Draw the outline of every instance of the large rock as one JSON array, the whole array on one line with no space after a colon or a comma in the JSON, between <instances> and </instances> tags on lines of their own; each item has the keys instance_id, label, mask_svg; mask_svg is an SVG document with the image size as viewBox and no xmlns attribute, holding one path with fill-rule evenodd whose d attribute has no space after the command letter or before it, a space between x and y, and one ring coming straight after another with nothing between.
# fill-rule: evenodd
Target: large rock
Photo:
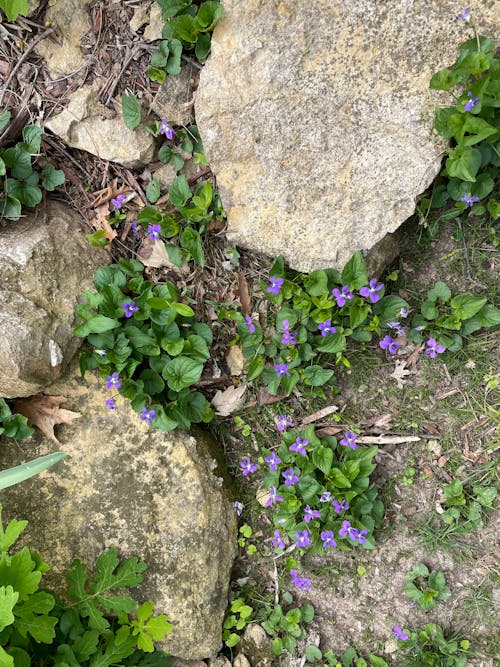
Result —
<instances>
[{"instance_id":1,"label":"large rock","mask_svg":"<svg viewBox=\"0 0 500 667\"><path fill-rule=\"evenodd\" d=\"M17 222L10 223L0 229L0 329L2 333L2 342L0 346L0 396L11 398L30 395L38 392L59 377L81 344L81 340L73 335L75 307L83 290L91 287L93 277L98 266L109 261L106 252L90 247L82 229L79 214L63 203L48 201L46 211L41 207Z\"/></svg>"},{"instance_id":2,"label":"large rock","mask_svg":"<svg viewBox=\"0 0 500 667\"><path fill-rule=\"evenodd\" d=\"M142 167L152 161L155 148L155 139L142 125L133 131L126 127L121 114L111 118L104 118L100 112L110 113L108 109L100 108L98 101L99 83L83 86L73 94L67 107L63 112L52 118L46 123L46 127L59 136L71 147L86 151L103 159L116 162L128 168Z\"/></svg>"},{"instance_id":3,"label":"large rock","mask_svg":"<svg viewBox=\"0 0 500 667\"><path fill-rule=\"evenodd\" d=\"M108 547L118 547L121 557L135 556L149 565L144 582L136 591L137 599L154 601L156 613L166 613L174 626L163 647L169 653L192 661L215 655L221 646L222 623L226 607L230 573L236 550L236 516L214 460L213 443L199 430L194 438L187 432L178 431L166 434L149 428L120 396L116 397L117 412L107 411L103 401L111 395L95 377L86 374L85 381L78 377L51 387L49 392L68 396L66 407L82 413L82 418L67 426L56 427L61 449L69 453L68 458L50 470L17 486L2 491L2 500L7 515L30 520L25 537L53 568L44 578L45 585L63 594L65 589L63 574L75 556L90 565ZM58 449L53 442L37 437L38 446L27 457L18 447L3 445L0 449L0 469Z\"/></svg>"},{"instance_id":4,"label":"large rock","mask_svg":"<svg viewBox=\"0 0 500 667\"><path fill-rule=\"evenodd\" d=\"M432 130L434 99L427 87L432 73L455 62L460 42L473 36L471 28L455 17L460 6L453 0L396 0L347 2L343 0L282 0L276 3L265 0L224 0L225 15L214 31L211 56L201 75L195 106L197 123L211 167L215 172L228 218L228 235L234 243L273 255L283 254L294 268L306 271L326 266L342 267L356 249L366 250L414 213L415 199L439 172L443 143ZM468 3L478 16L482 34L495 34L494 2L476 0Z\"/></svg>"},{"instance_id":5,"label":"large rock","mask_svg":"<svg viewBox=\"0 0 500 667\"><path fill-rule=\"evenodd\" d=\"M48 39L44 40L37 45L37 50L46 60L50 75L54 79L74 73L85 65L85 60L80 47L82 38L90 29L90 19L88 10L91 0L50 0L45 19L45 23L55 29L55 33Z\"/></svg>"}]
</instances>

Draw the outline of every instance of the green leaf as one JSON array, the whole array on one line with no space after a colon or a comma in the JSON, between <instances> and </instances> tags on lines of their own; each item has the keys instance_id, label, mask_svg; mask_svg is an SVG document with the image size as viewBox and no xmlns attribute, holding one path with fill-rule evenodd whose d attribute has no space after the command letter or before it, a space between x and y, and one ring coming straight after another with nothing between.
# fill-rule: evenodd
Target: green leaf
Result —
<instances>
[{"instance_id":1,"label":"green leaf","mask_svg":"<svg viewBox=\"0 0 500 667\"><path fill-rule=\"evenodd\" d=\"M175 391L179 391L194 384L200 379L203 368L203 363L184 356L179 356L166 364L163 372L163 376L171 390Z\"/></svg>"},{"instance_id":2,"label":"green leaf","mask_svg":"<svg viewBox=\"0 0 500 667\"><path fill-rule=\"evenodd\" d=\"M16 198L9 196L3 200L0 195L0 216L4 217L11 220L18 220L21 215L22 208L20 202Z\"/></svg>"},{"instance_id":3,"label":"green leaf","mask_svg":"<svg viewBox=\"0 0 500 667\"><path fill-rule=\"evenodd\" d=\"M161 376L156 371L149 369L145 369L140 373L139 378L144 384L144 392L151 396L162 392L165 386L165 384Z\"/></svg>"},{"instance_id":4,"label":"green leaf","mask_svg":"<svg viewBox=\"0 0 500 667\"><path fill-rule=\"evenodd\" d=\"M465 146L470 146L480 142L486 138L498 132L496 128L479 117L467 114L465 122L462 128L462 132L457 139L457 142Z\"/></svg>"},{"instance_id":5,"label":"green leaf","mask_svg":"<svg viewBox=\"0 0 500 667\"><path fill-rule=\"evenodd\" d=\"M462 321L471 318L483 308L487 301L487 297L478 297L467 294L461 294L463 295L458 295L451 300L450 304L455 311L455 313Z\"/></svg>"},{"instance_id":6,"label":"green leaf","mask_svg":"<svg viewBox=\"0 0 500 667\"><path fill-rule=\"evenodd\" d=\"M186 304L177 302L177 303L172 304L172 308L174 309L176 313L184 317L194 317L195 314L192 308Z\"/></svg>"},{"instance_id":7,"label":"green leaf","mask_svg":"<svg viewBox=\"0 0 500 667\"><path fill-rule=\"evenodd\" d=\"M0 632L6 627L14 623L14 615L12 611L18 600L19 596L18 592L14 591L13 587L9 585L10 586L0 586Z\"/></svg>"},{"instance_id":8,"label":"green leaf","mask_svg":"<svg viewBox=\"0 0 500 667\"><path fill-rule=\"evenodd\" d=\"M315 466L318 468L326 475L329 473L333 462L333 451L326 447L321 446L314 449L312 455L312 460Z\"/></svg>"},{"instance_id":9,"label":"green leaf","mask_svg":"<svg viewBox=\"0 0 500 667\"><path fill-rule=\"evenodd\" d=\"M196 230L187 227L180 235L180 242L183 248L185 248L196 262L202 267L204 267L205 260L204 259L204 253L200 235Z\"/></svg>"},{"instance_id":10,"label":"green leaf","mask_svg":"<svg viewBox=\"0 0 500 667\"><path fill-rule=\"evenodd\" d=\"M368 278L363 258L360 251L357 251L347 263L342 272L342 282L350 287L351 290L360 288L368 284Z\"/></svg>"},{"instance_id":11,"label":"green leaf","mask_svg":"<svg viewBox=\"0 0 500 667\"><path fill-rule=\"evenodd\" d=\"M211 31L222 16L224 12L223 6L220 3L213 0L208 0L200 5L197 16L197 20L198 24L204 32Z\"/></svg>"},{"instance_id":12,"label":"green leaf","mask_svg":"<svg viewBox=\"0 0 500 667\"><path fill-rule=\"evenodd\" d=\"M55 600L53 596L46 592L42 591L38 591L32 595L26 600L18 604L14 610L16 618L15 625L16 629L22 636L26 638L28 632L38 642L50 644L55 636L54 626L58 623L58 618L46 615L54 608Z\"/></svg>"},{"instance_id":13,"label":"green leaf","mask_svg":"<svg viewBox=\"0 0 500 667\"><path fill-rule=\"evenodd\" d=\"M0 472L0 490L19 483L47 469L68 455L63 452L59 452L43 456L23 464Z\"/></svg>"},{"instance_id":14,"label":"green leaf","mask_svg":"<svg viewBox=\"0 0 500 667\"><path fill-rule=\"evenodd\" d=\"M428 300L422 303L421 308L422 315L428 320L433 320L437 318L439 314L438 310L435 305L433 301Z\"/></svg>"},{"instance_id":15,"label":"green leaf","mask_svg":"<svg viewBox=\"0 0 500 667\"><path fill-rule=\"evenodd\" d=\"M134 94L123 93L122 98L122 115L126 126L129 130L133 130L139 126L141 122L141 107L139 102Z\"/></svg>"},{"instance_id":16,"label":"green leaf","mask_svg":"<svg viewBox=\"0 0 500 667\"><path fill-rule=\"evenodd\" d=\"M42 191L37 187L28 185L16 179L7 178L6 183L6 191L8 195L16 199L23 204L27 206L34 207L38 205L42 198Z\"/></svg>"},{"instance_id":17,"label":"green leaf","mask_svg":"<svg viewBox=\"0 0 500 667\"><path fill-rule=\"evenodd\" d=\"M373 307L374 312L379 318L380 322L399 321L400 317L400 312L402 308L408 308L408 303L400 297L393 295L388 295L379 300Z\"/></svg>"},{"instance_id":18,"label":"green leaf","mask_svg":"<svg viewBox=\"0 0 500 667\"><path fill-rule=\"evenodd\" d=\"M154 177L148 184L146 188L146 197L151 203L155 203L160 197L161 193L160 186L161 188L160 180Z\"/></svg>"},{"instance_id":19,"label":"green leaf","mask_svg":"<svg viewBox=\"0 0 500 667\"><path fill-rule=\"evenodd\" d=\"M262 355L258 355L250 360L248 367L247 380L250 381L255 379L261 375L264 369L265 363L265 357Z\"/></svg>"},{"instance_id":20,"label":"green leaf","mask_svg":"<svg viewBox=\"0 0 500 667\"><path fill-rule=\"evenodd\" d=\"M481 310L477 313L476 318L481 327L489 327L494 326L500 323L500 310L494 306L490 304L485 304Z\"/></svg>"},{"instance_id":21,"label":"green leaf","mask_svg":"<svg viewBox=\"0 0 500 667\"><path fill-rule=\"evenodd\" d=\"M171 184L168 192L170 201L175 207L180 208L184 207L186 203L191 197L191 191L186 177L184 174L177 177Z\"/></svg>"},{"instance_id":22,"label":"green leaf","mask_svg":"<svg viewBox=\"0 0 500 667\"><path fill-rule=\"evenodd\" d=\"M429 86L432 89L449 91L463 79L463 76L459 73L453 70L443 69L436 73L432 76L430 81Z\"/></svg>"},{"instance_id":23,"label":"green leaf","mask_svg":"<svg viewBox=\"0 0 500 667\"><path fill-rule=\"evenodd\" d=\"M177 39L169 39L169 53L167 61L165 68L168 73L174 76L179 75L181 70L181 59L183 47L181 42Z\"/></svg>"},{"instance_id":24,"label":"green leaf","mask_svg":"<svg viewBox=\"0 0 500 667\"><path fill-rule=\"evenodd\" d=\"M493 502L497 494L497 491L495 487L488 487L476 486L472 488L475 495L475 499L482 505L485 507L493 507Z\"/></svg>"},{"instance_id":25,"label":"green leaf","mask_svg":"<svg viewBox=\"0 0 500 667\"><path fill-rule=\"evenodd\" d=\"M209 32L204 32L199 34L197 42L196 41L195 52L196 58L201 62L205 61L209 54L211 49L211 36ZM196 155L201 155L197 153Z\"/></svg>"},{"instance_id":26,"label":"green leaf","mask_svg":"<svg viewBox=\"0 0 500 667\"><path fill-rule=\"evenodd\" d=\"M23 16L28 16L30 9L28 2L28 0L1 0L0 4L0 8L4 10L8 21L15 21L20 13Z\"/></svg>"},{"instance_id":27,"label":"green leaf","mask_svg":"<svg viewBox=\"0 0 500 667\"><path fill-rule=\"evenodd\" d=\"M446 303L451 297L451 292L449 288L445 283L441 281L437 281L432 289L428 291L427 296L430 301L435 302L439 299L442 303Z\"/></svg>"},{"instance_id":28,"label":"green leaf","mask_svg":"<svg viewBox=\"0 0 500 667\"><path fill-rule=\"evenodd\" d=\"M389 667L388 663L382 658L373 654L370 653L368 656L370 661L371 667Z\"/></svg>"},{"instance_id":29,"label":"green leaf","mask_svg":"<svg viewBox=\"0 0 500 667\"><path fill-rule=\"evenodd\" d=\"M115 329L121 325L117 320L101 315L96 315L91 317L83 324L74 329L74 333L78 336L85 337L92 333L101 333L110 330Z\"/></svg>"},{"instance_id":30,"label":"green leaf","mask_svg":"<svg viewBox=\"0 0 500 667\"><path fill-rule=\"evenodd\" d=\"M308 662L316 662L321 660L323 656L322 652L317 646L313 645L307 645L305 651L305 655Z\"/></svg>"},{"instance_id":31,"label":"green leaf","mask_svg":"<svg viewBox=\"0 0 500 667\"><path fill-rule=\"evenodd\" d=\"M456 177L469 182L474 182L478 170L481 164L481 154L479 150L468 146L459 146L450 151L448 159L446 161L446 169L449 176Z\"/></svg>"},{"instance_id":32,"label":"green leaf","mask_svg":"<svg viewBox=\"0 0 500 667\"><path fill-rule=\"evenodd\" d=\"M4 109L0 114L0 131L1 131L7 126L10 121L11 117L11 113L9 109Z\"/></svg>"},{"instance_id":33,"label":"green leaf","mask_svg":"<svg viewBox=\"0 0 500 667\"><path fill-rule=\"evenodd\" d=\"M52 191L58 186L62 185L65 181L65 173L61 170L56 170L53 165L49 164L42 171L42 185L46 191Z\"/></svg>"},{"instance_id":34,"label":"green leaf","mask_svg":"<svg viewBox=\"0 0 500 667\"><path fill-rule=\"evenodd\" d=\"M351 487L351 483L339 468L332 468L329 474L329 477L333 482L336 486L342 489Z\"/></svg>"},{"instance_id":35,"label":"green leaf","mask_svg":"<svg viewBox=\"0 0 500 667\"><path fill-rule=\"evenodd\" d=\"M164 70L157 67L150 67L147 71L148 76L150 80L163 84L166 79L166 73Z\"/></svg>"},{"instance_id":36,"label":"green leaf","mask_svg":"<svg viewBox=\"0 0 500 667\"><path fill-rule=\"evenodd\" d=\"M28 524L26 520L20 521L12 519L4 530L1 521L0 524L0 551L6 553L7 553L17 540ZM2 506L0 503L0 517L1 519Z\"/></svg>"},{"instance_id":37,"label":"green leaf","mask_svg":"<svg viewBox=\"0 0 500 667\"><path fill-rule=\"evenodd\" d=\"M41 144L41 139L43 131L39 126L33 125L26 125L23 129L23 139L27 149L30 153L35 154L39 152Z\"/></svg>"},{"instance_id":38,"label":"green leaf","mask_svg":"<svg viewBox=\"0 0 500 667\"><path fill-rule=\"evenodd\" d=\"M325 271L321 270L316 270L305 276L304 281L304 286L307 292L312 296L320 296L328 292L328 284L327 275Z\"/></svg>"},{"instance_id":39,"label":"green leaf","mask_svg":"<svg viewBox=\"0 0 500 667\"><path fill-rule=\"evenodd\" d=\"M199 30L199 26L194 17L186 14L174 17L170 21L170 25L173 31L173 36L185 42L192 44L196 42Z\"/></svg>"},{"instance_id":40,"label":"green leaf","mask_svg":"<svg viewBox=\"0 0 500 667\"><path fill-rule=\"evenodd\" d=\"M306 384L313 386L322 386L331 379L334 374L332 370L323 369L320 365L313 365L305 368L304 373L304 380Z\"/></svg>"}]
</instances>

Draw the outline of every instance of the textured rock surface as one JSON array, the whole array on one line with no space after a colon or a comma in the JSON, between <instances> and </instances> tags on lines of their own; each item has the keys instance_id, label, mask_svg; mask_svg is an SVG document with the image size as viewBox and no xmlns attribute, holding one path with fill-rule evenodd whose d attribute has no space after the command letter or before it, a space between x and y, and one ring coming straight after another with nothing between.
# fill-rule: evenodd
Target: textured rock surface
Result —
<instances>
[{"instance_id":1,"label":"textured rock surface","mask_svg":"<svg viewBox=\"0 0 500 667\"><path fill-rule=\"evenodd\" d=\"M229 237L237 244L273 255L283 254L294 268L305 270L329 266L342 267L356 249L367 249L413 214L416 196L424 190L439 170L442 143L433 132L433 98L427 86L433 72L454 63L460 42L473 35L471 28L455 18L459 7L454 0L399 0L346 2L342 0L282 0L278 2L224 0L225 15L216 28L212 39L212 55L202 71L196 99L196 119L210 164L216 174L228 220ZM478 0L468 3L480 18L482 33L495 34L494 1Z\"/></svg>"},{"instance_id":2,"label":"textured rock surface","mask_svg":"<svg viewBox=\"0 0 500 667\"><path fill-rule=\"evenodd\" d=\"M104 406L104 400L111 395L95 377L87 375L84 381L79 376L51 387L49 392L68 396L66 407L82 413L82 418L58 429L57 436L61 443L60 449L70 453L65 461L39 476L2 492L2 501L9 516L28 519L27 538L53 567L46 577L46 585L64 591L62 574L75 556L90 565L105 548L117 546L122 557L135 555L149 565L144 583L138 588L138 600L154 600L156 613L166 613L175 627L164 643L165 651L185 659L196 660L215 655L221 646L222 622L226 606L230 573L236 550L236 516L217 470L211 440L196 430L196 439L182 430L167 434L150 430L119 396L115 399L119 410L110 413ZM17 446L0 446L0 469L18 464L22 460L58 450L57 444L37 437L38 446L27 456Z\"/></svg>"},{"instance_id":3,"label":"textured rock surface","mask_svg":"<svg viewBox=\"0 0 500 667\"><path fill-rule=\"evenodd\" d=\"M134 131L127 129L121 114L113 118L101 118L98 102L98 96L99 84L83 86L72 95L69 105L63 112L52 118L46 123L47 127L72 147L84 150L105 160L116 162L128 168L140 167L152 161L155 147L155 141L153 136L147 132L145 128L140 126Z\"/></svg>"},{"instance_id":4,"label":"textured rock surface","mask_svg":"<svg viewBox=\"0 0 500 667\"><path fill-rule=\"evenodd\" d=\"M45 19L46 25L54 27L57 32L51 38L44 40L37 45L37 51L46 59L50 74L53 79L70 74L85 65L85 59L80 48L82 38L90 29L90 20L88 10L91 0L50 0Z\"/></svg>"},{"instance_id":5,"label":"textured rock surface","mask_svg":"<svg viewBox=\"0 0 500 667\"><path fill-rule=\"evenodd\" d=\"M195 75L195 69L188 64L182 68L181 73L177 76L167 76L166 80L160 87L151 106L152 110L161 118L166 120L173 125L189 125L193 119L193 78Z\"/></svg>"},{"instance_id":6,"label":"textured rock surface","mask_svg":"<svg viewBox=\"0 0 500 667\"><path fill-rule=\"evenodd\" d=\"M90 288L97 267L110 261L105 252L90 247L81 228L80 218L77 212L62 203L48 201L45 213L42 206L19 221L0 228L0 327L3 342L0 346L0 395L4 397L27 396L38 392L58 378L81 344L81 340L73 335L74 312L77 301L83 290Z\"/></svg>"}]
</instances>

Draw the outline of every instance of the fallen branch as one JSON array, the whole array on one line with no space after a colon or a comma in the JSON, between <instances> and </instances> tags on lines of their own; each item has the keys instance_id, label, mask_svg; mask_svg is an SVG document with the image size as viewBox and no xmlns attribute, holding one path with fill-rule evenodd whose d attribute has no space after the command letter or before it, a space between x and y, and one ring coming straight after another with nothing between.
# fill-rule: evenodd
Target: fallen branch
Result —
<instances>
[{"instance_id":1,"label":"fallen branch","mask_svg":"<svg viewBox=\"0 0 500 667\"><path fill-rule=\"evenodd\" d=\"M356 440L357 443L364 444L373 444L388 445L392 444L394 445L407 443L414 442L420 442L422 438L419 436L413 436L407 435L405 436L359 436Z\"/></svg>"}]
</instances>

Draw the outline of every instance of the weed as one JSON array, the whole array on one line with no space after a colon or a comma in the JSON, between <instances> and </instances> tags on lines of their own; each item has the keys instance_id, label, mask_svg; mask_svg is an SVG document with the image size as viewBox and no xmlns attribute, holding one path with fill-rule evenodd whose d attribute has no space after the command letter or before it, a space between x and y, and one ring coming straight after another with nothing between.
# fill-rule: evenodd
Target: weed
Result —
<instances>
[{"instance_id":1,"label":"weed","mask_svg":"<svg viewBox=\"0 0 500 667\"><path fill-rule=\"evenodd\" d=\"M417 603L423 610L428 611L436 607L438 601L445 601L450 597L451 591L446 585L444 574L439 571L434 571L430 572L425 564L421 563L417 563L405 577L405 593L409 599Z\"/></svg>"}]
</instances>

